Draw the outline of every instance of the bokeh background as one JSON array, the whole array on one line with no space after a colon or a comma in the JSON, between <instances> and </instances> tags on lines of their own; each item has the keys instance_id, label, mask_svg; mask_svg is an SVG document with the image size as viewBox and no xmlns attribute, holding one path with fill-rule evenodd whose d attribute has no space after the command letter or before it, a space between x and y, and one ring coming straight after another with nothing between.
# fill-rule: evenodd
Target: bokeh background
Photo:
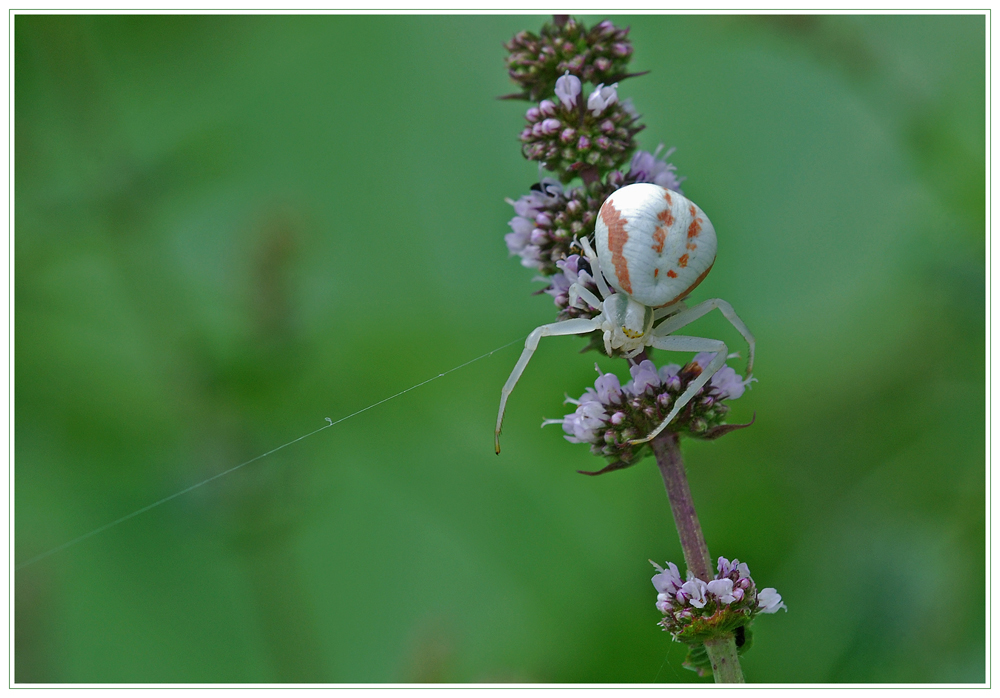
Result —
<instances>
[{"instance_id":1,"label":"bokeh background","mask_svg":"<svg viewBox=\"0 0 1000 698\"><path fill-rule=\"evenodd\" d=\"M18 564L88 531L520 337L555 316L553 305L503 245L510 206L539 176L516 141L527 104L494 99L511 91L501 44L520 29L538 30L546 17L18 16L15 20L16 559ZM694 298L729 299L758 337L758 384L733 406L732 420L757 422L716 442L684 445L692 487L711 552L748 561L757 583L778 588L790 612L759 618L744 672L757 682L980 682L984 680L985 429L985 18L973 16L611 16L632 29L635 69L651 73L619 85L643 115L642 147L673 146L685 193L709 213L720 235L719 261ZM602 463L539 421L564 414L563 393L579 394L595 375L578 337L545 341L510 402L501 458L492 451L498 393L519 352L516 344L227 475L15 573L15 681L30 682L704 682L681 666L685 649L659 630L648 561L682 559L662 484L653 462L593 479L575 473ZM742 344L721 317L706 317L691 330ZM625 362L601 362L623 376Z\"/></svg>"}]
</instances>

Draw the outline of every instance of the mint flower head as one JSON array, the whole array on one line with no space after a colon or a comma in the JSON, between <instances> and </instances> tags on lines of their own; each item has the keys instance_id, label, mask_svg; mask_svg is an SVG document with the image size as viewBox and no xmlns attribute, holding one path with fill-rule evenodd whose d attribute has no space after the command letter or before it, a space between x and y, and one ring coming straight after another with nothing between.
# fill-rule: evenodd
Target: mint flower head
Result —
<instances>
[{"instance_id":1,"label":"mint flower head","mask_svg":"<svg viewBox=\"0 0 1000 698\"><path fill-rule=\"evenodd\" d=\"M593 388L588 388L579 399L567 398L566 402L577 406L575 411L560 419L545 420L542 425L561 424L570 443L590 443L592 453L606 457L611 464L597 472L579 471L589 475L601 474L634 465L649 453L649 445L628 443L649 433L667 416L673 403L711 360L713 354L701 353L686 365L668 364L658 369L652 361L645 360L630 367L632 379L623 386L615 374L603 374L595 364L599 376ZM667 427L668 431L703 439L717 438L732 430L748 426L726 424L724 420L729 411L727 401L741 398L752 379L745 380L730 367L723 366Z\"/></svg>"},{"instance_id":2,"label":"mint flower head","mask_svg":"<svg viewBox=\"0 0 1000 698\"><path fill-rule=\"evenodd\" d=\"M606 183L566 189L554 178L543 178L539 184L533 185L532 191L516 200L507 199L517 215L508 222L512 231L504 237L510 253L521 257L523 266L534 268L549 276L559 273L558 263L582 251L577 243L580 238L593 235L597 215L606 196L619 187L624 177L619 173L614 173Z\"/></svg>"},{"instance_id":3,"label":"mint flower head","mask_svg":"<svg viewBox=\"0 0 1000 698\"><path fill-rule=\"evenodd\" d=\"M553 94L557 80L568 72L584 82L610 84L630 76L627 70L633 51L628 35L629 30L616 27L612 22L605 20L588 30L583 23L573 18L557 16L554 21L545 24L539 34L527 31L520 32L504 45L509 54L506 61L509 75L522 90L508 97L536 101Z\"/></svg>"},{"instance_id":4,"label":"mint flower head","mask_svg":"<svg viewBox=\"0 0 1000 698\"><path fill-rule=\"evenodd\" d=\"M567 77L566 82L559 86L558 101L543 99L538 106L529 108L525 115L527 126L521 131L522 152L527 159L541 162L547 170L557 173L562 182L567 182L587 170L594 172L601 178L629 161L636 147L634 136L644 127L638 124L636 114L617 99L617 84L606 86L599 83L584 102L578 84Z\"/></svg>"},{"instance_id":5,"label":"mint flower head","mask_svg":"<svg viewBox=\"0 0 1000 698\"><path fill-rule=\"evenodd\" d=\"M771 614L786 608L775 588L758 590L746 563L719 557L716 577L709 580L698 579L689 571L686 581L681 579L677 565L668 561L665 568L650 560L657 572L651 580L657 592L656 607L664 617L657 623L677 641L687 643L692 648L685 666L703 674L708 667L702 642L729 633L734 633L739 655L749 649L751 642L749 625L759 614Z\"/></svg>"}]
</instances>

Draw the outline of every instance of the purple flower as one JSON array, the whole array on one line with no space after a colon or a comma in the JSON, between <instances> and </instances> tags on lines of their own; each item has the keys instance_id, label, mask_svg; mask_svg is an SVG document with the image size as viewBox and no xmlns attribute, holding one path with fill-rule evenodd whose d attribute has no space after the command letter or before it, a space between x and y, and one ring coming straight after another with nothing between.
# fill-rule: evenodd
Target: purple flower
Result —
<instances>
[{"instance_id":1,"label":"purple flower","mask_svg":"<svg viewBox=\"0 0 1000 698\"><path fill-rule=\"evenodd\" d=\"M753 378L745 380L730 367L724 366L712 376L709 382L710 385L718 395L720 399L737 399L743 395L748 385L757 380ZM709 364L714 355L708 351L699 354L692 360L704 370Z\"/></svg>"},{"instance_id":2,"label":"purple flower","mask_svg":"<svg viewBox=\"0 0 1000 698\"><path fill-rule=\"evenodd\" d=\"M718 599L722 603L728 605L737 600L733 593L733 581L727 578L725 579L716 579L707 583L707 591Z\"/></svg>"},{"instance_id":3,"label":"purple flower","mask_svg":"<svg viewBox=\"0 0 1000 698\"><path fill-rule=\"evenodd\" d=\"M514 201L507 199L507 203L514 207L515 212L518 216L534 220L536 216L551 205L555 203L562 194L563 188L557 180L550 178L543 178L540 184L541 190L534 190Z\"/></svg>"},{"instance_id":4,"label":"purple flower","mask_svg":"<svg viewBox=\"0 0 1000 698\"><path fill-rule=\"evenodd\" d=\"M515 201L507 199L508 204L512 205L517 215L508 222L512 232L504 236L510 254L520 256L522 265L526 267L540 269L544 268L544 263L541 259L541 245L548 241L548 235L536 226L547 218L544 210L557 204L562 195L562 186L554 179L544 178L541 183L541 191L532 191Z\"/></svg>"},{"instance_id":5,"label":"purple flower","mask_svg":"<svg viewBox=\"0 0 1000 698\"><path fill-rule=\"evenodd\" d=\"M683 584L679 571L676 565L668 561L666 570L650 560L652 565L658 570L658 574L654 575L651 580L653 585L660 594L676 594Z\"/></svg>"},{"instance_id":6,"label":"purple flower","mask_svg":"<svg viewBox=\"0 0 1000 698\"><path fill-rule=\"evenodd\" d=\"M748 588L752 582L749 569L747 563L741 563L737 558L730 561L723 557L718 557L718 570L717 579L730 578L734 583L734 587L739 588Z\"/></svg>"},{"instance_id":7,"label":"purple flower","mask_svg":"<svg viewBox=\"0 0 1000 698\"><path fill-rule=\"evenodd\" d=\"M735 373L735 370L728 366L725 366L712 376L710 383L720 395L724 399L736 399L744 395L746 384L740 376Z\"/></svg>"},{"instance_id":8,"label":"purple flower","mask_svg":"<svg viewBox=\"0 0 1000 698\"><path fill-rule=\"evenodd\" d=\"M622 391L619 379L615 374L607 373L599 376L595 383L598 399L605 405L621 402Z\"/></svg>"},{"instance_id":9,"label":"purple flower","mask_svg":"<svg viewBox=\"0 0 1000 698\"><path fill-rule=\"evenodd\" d=\"M656 368L652 361L648 360L644 360L640 364L631 366L630 370L633 380L625 387L631 394L637 396L641 395L649 388L656 388L661 385Z\"/></svg>"},{"instance_id":10,"label":"purple flower","mask_svg":"<svg viewBox=\"0 0 1000 698\"><path fill-rule=\"evenodd\" d=\"M576 105L577 97L581 94L582 86L580 79L566 71L566 73L556 81L555 88L555 93L562 104L568 108L574 108Z\"/></svg>"},{"instance_id":11,"label":"purple flower","mask_svg":"<svg viewBox=\"0 0 1000 698\"><path fill-rule=\"evenodd\" d=\"M680 185L686 178L682 177L678 178L676 174L676 166L665 161L676 149L671 147L660 159L658 156L664 145L660 144L653 153L641 150L636 152L631 161L630 168L627 178L634 182L649 182L683 194Z\"/></svg>"},{"instance_id":12,"label":"purple flower","mask_svg":"<svg viewBox=\"0 0 1000 698\"><path fill-rule=\"evenodd\" d=\"M692 578L686 582L681 586L681 590L686 596L690 605L700 609L704 607L708 600L706 596L708 589L706 582L696 578Z\"/></svg>"},{"instance_id":13,"label":"purple flower","mask_svg":"<svg viewBox=\"0 0 1000 698\"><path fill-rule=\"evenodd\" d=\"M787 613L787 607L782 602L781 597L774 588L765 588L758 593L758 604L760 608L760 612L770 614L775 613L780 609L785 609Z\"/></svg>"},{"instance_id":14,"label":"purple flower","mask_svg":"<svg viewBox=\"0 0 1000 698\"><path fill-rule=\"evenodd\" d=\"M603 83L597 85L595 89L588 98L587 107L595 116L600 114L608 107L618 101L617 92L617 83L606 87Z\"/></svg>"}]
</instances>

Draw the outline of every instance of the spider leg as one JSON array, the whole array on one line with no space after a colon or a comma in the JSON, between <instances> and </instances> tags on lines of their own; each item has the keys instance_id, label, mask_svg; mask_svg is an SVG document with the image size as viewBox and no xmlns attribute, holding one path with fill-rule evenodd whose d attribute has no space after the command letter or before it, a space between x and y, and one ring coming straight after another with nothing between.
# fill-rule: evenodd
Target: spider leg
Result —
<instances>
[{"instance_id":1,"label":"spider leg","mask_svg":"<svg viewBox=\"0 0 1000 698\"><path fill-rule=\"evenodd\" d=\"M651 432L643 438L632 440L629 444L637 444L647 442L656 437L677 415L690 401L695 395L725 363L728 352L725 343L719 340L686 336L654 337L649 346L670 351L701 352L714 352L715 356L696 378L690 382L687 388L676 400L672 409L665 419Z\"/></svg>"},{"instance_id":2,"label":"spider leg","mask_svg":"<svg viewBox=\"0 0 1000 698\"><path fill-rule=\"evenodd\" d=\"M508 398L536 349L541 337L550 336L573 335L585 334L601 328L601 321L600 317L592 319L572 319L540 326L531 332L526 340L524 349L502 390L498 416L495 433L495 443L496 453L500 454L500 447L499 440L506 403Z\"/></svg>"},{"instance_id":3,"label":"spider leg","mask_svg":"<svg viewBox=\"0 0 1000 698\"><path fill-rule=\"evenodd\" d=\"M664 321L653 330L654 336L664 337L700 318L712 310L717 308L742 336L746 341L749 347L747 367L748 378L752 371L755 353L755 340L753 335L728 302L717 298L704 301L690 308L684 310Z\"/></svg>"},{"instance_id":4,"label":"spider leg","mask_svg":"<svg viewBox=\"0 0 1000 698\"><path fill-rule=\"evenodd\" d=\"M601 270L599 259L591 246L587 237L583 237L579 242L591 267L592 271L592 275L597 285L602 298L606 299L611 293Z\"/></svg>"},{"instance_id":5,"label":"spider leg","mask_svg":"<svg viewBox=\"0 0 1000 698\"><path fill-rule=\"evenodd\" d=\"M669 316L676 314L687 309L687 307L682 300L669 305L658 308L654 310L654 321L657 321Z\"/></svg>"},{"instance_id":6,"label":"spider leg","mask_svg":"<svg viewBox=\"0 0 1000 698\"><path fill-rule=\"evenodd\" d=\"M577 298L581 298L592 307L600 311L604 308L600 299L587 289L578 283L573 283L569 290L569 301L570 307L576 307Z\"/></svg>"}]
</instances>

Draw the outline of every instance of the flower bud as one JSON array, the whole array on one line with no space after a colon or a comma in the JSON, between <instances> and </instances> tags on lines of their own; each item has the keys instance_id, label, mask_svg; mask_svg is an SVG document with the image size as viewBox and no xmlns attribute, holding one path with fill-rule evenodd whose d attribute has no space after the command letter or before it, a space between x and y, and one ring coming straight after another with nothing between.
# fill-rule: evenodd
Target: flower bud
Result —
<instances>
[{"instance_id":1,"label":"flower bud","mask_svg":"<svg viewBox=\"0 0 1000 698\"><path fill-rule=\"evenodd\" d=\"M626 57L632 54L632 47L628 44L618 42L614 44L611 49L613 55L620 57Z\"/></svg>"},{"instance_id":2,"label":"flower bud","mask_svg":"<svg viewBox=\"0 0 1000 698\"><path fill-rule=\"evenodd\" d=\"M551 135L560 131L562 127L562 123L558 119L552 118L548 118L540 123L542 134L547 135Z\"/></svg>"}]
</instances>

